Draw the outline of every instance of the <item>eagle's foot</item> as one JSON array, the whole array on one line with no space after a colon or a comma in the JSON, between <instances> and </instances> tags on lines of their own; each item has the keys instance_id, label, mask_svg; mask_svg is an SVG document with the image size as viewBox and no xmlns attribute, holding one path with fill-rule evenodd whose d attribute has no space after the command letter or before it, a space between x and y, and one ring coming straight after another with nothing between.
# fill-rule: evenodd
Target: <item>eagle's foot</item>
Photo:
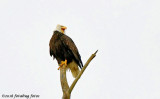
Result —
<instances>
[{"instance_id":1,"label":"eagle's foot","mask_svg":"<svg viewBox=\"0 0 160 99\"><path fill-rule=\"evenodd\" d=\"M67 60L65 58L65 61L61 61L61 65L60 63L59 66L58 71L64 64L66 68L67 66Z\"/></svg>"}]
</instances>

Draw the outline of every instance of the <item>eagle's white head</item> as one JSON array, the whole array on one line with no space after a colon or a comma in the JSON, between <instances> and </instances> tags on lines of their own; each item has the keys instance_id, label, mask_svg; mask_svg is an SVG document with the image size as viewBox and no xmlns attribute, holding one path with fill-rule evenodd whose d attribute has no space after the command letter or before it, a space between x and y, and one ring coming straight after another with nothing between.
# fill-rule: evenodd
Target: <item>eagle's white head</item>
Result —
<instances>
[{"instance_id":1,"label":"eagle's white head","mask_svg":"<svg viewBox=\"0 0 160 99\"><path fill-rule=\"evenodd\" d=\"M64 26L63 26L59 24L58 24L56 28L56 30L62 33L65 33L65 30L68 28Z\"/></svg>"}]
</instances>

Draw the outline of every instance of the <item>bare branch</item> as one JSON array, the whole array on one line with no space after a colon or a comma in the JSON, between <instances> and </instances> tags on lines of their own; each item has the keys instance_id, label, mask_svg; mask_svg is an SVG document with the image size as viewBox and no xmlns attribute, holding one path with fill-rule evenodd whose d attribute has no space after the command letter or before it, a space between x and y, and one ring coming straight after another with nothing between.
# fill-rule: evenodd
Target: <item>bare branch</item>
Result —
<instances>
[{"instance_id":1,"label":"bare branch","mask_svg":"<svg viewBox=\"0 0 160 99\"><path fill-rule=\"evenodd\" d=\"M92 60L96 55L96 54L98 51L98 50L93 54L92 54L85 64L84 66L77 77L75 79L69 89L69 90L70 95L72 91L77 82L80 78L87 67Z\"/></svg>"},{"instance_id":2,"label":"bare branch","mask_svg":"<svg viewBox=\"0 0 160 99\"><path fill-rule=\"evenodd\" d=\"M87 67L92 60L96 55L96 54L98 51L98 50L93 54L92 54L85 64L84 66L78 75L75 79L70 87L69 89L69 87L66 76L66 68L63 64L63 67L60 68L60 75L61 85L63 93L63 95L62 99L70 99L70 96L73 89L77 82L80 78Z\"/></svg>"},{"instance_id":3,"label":"bare branch","mask_svg":"<svg viewBox=\"0 0 160 99\"><path fill-rule=\"evenodd\" d=\"M69 87L66 76L66 69L64 64L63 67L60 68L60 77L61 85L63 93L63 95L62 99L70 99L69 88Z\"/></svg>"}]
</instances>

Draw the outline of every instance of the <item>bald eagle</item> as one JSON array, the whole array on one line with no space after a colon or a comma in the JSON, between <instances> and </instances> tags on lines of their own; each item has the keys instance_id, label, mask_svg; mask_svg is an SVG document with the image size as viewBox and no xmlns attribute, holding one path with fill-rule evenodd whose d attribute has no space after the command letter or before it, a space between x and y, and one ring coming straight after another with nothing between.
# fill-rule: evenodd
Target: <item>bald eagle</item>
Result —
<instances>
[{"instance_id":1,"label":"bald eagle","mask_svg":"<svg viewBox=\"0 0 160 99\"><path fill-rule=\"evenodd\" d=\"M50 40L49 47L50 45L50 56L54 58L56 58L57 61L59 65L59 68L58 69L62 67L64 65L68 68L66 69L70 69L74 78L76 78L80 71L78 68L82 69L83 65L81 58L81 57L75 44L71 38L65 34L65 29L66 31L67 27L61 25L57 25L56 29L53 34L53 35ZM77 67L79 66L79 68Z\"/></svg>"}]
</instances>

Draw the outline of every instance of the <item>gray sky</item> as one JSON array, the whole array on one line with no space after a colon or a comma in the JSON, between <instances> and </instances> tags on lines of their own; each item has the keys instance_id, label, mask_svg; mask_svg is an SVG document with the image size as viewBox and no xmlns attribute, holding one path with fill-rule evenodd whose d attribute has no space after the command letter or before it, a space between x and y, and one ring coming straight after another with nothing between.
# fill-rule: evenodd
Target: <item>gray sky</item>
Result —
<instances>
[{"instance_id":1,"label":"gray sky","mask_svg":"<svg viewBox=\"0 0 160 99\"><path fill-rule=\"evenodd\" d=\"M73 39L77 46L81 55L83 63L85 63L91 54L95 52L98 48L99 51L94 59L84 73L74 89L71 96L72 99L160 99L160 27L160 1L158 0L78 0L80 1L72 0L0 0L0 46L1 44L0 53L0 67L1 65L0 74L0 95L5 94L36 94L40 95L40 99L60 99L62 96L58 67L57 62L49 56L49 41L57 24L61 24L67 26L66 34L70 36ZM68 81L71 85L73 78L70 72L68 72Z\"/></svg>"}]
</instances>

